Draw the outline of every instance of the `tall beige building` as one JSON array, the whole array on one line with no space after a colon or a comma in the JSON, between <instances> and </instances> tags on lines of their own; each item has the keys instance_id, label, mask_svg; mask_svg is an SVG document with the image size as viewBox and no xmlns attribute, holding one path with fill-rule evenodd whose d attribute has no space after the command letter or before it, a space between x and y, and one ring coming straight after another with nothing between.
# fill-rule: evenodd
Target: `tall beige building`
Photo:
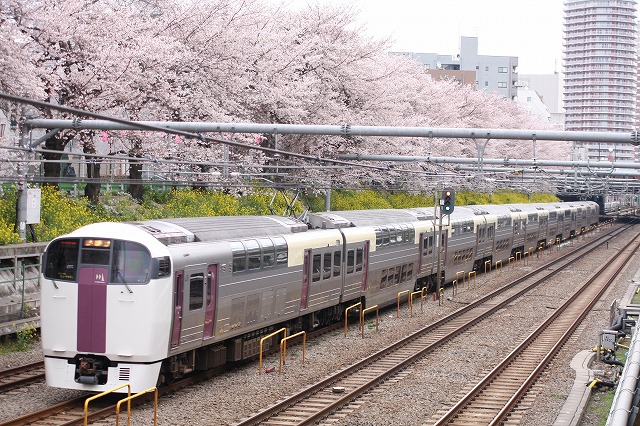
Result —
<instances>
[{"instance_id":1,"label":"tall beige building","mask_svg":"<svg viewBox=\"0 0 640 426\"><path fill-rule=\"evenodd\" d=\"M578 131L630 132L635 130L636 121L638 64L636 48L637 44L637 26L636 22L637 0L564 0L564 69L565 73L564 86L565 130ZM637 158L635 146L627 145L582 144L590 160L633 161Z\"/></svg>"}]
</instances>

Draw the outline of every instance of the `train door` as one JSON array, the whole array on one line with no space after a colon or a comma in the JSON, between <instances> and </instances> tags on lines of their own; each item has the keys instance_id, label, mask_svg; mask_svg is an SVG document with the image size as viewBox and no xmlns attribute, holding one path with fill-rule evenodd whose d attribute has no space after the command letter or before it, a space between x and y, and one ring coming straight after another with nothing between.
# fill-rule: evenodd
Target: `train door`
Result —
<instances>
[{"instance_id":1,"label":"train door","mask_svg":"<svg viewBox=\"0 0 640 426\"><path fill-rule=\"evenodd\" d=\"M179 347L182 324L183 295L183 271L176 271L174 279L174 310L172 331L171 344L171 348Z\"/></svg>"},{"instance_id":2,"label":"train door","mask_svg":"<svg viewBox=\"0 0 640 426\"><path fill-rule=\"evenodd\" d=\"M218 264L208 265L206 285L206 298L205 317L203 335L203 339L214 337L215 312L216 310L217 288L218 270Z\"/></svg>"},{"instance_id":3,"label":"train door","mask_svg":"<svg viewBox=\"0 0 640 426\"><path fill-rule=\"evenodd\" d=\"M356 270L357 270L358 265L362 265L362 285L361 289L364 293L367 288L368 267L369 261L369 255L370 241L366 240L364 246L364 250L360 249L357 249L356 262ZM362 253L362 258L358 259L361 255Z\"/></svg>"},{"instance_id":4,"label":"train door","mask_svg":"<svg viewBox=\"0 0 640 426\"><path fill-rule=\"evenodd\" d=\"M309 280L310 271L311 267L311 250L305 250L304 254L303 273L302 282L302 286L300 298L300 311L306 310L308 306Z\"/></svg>"},{"instance_id":5,"label":"train door","mask_svg":"<svg viewBox=\"0 0 640 426\"><path fill-rule=\"evenodd\" d=\"M181 339L183 343L187 343L202 339L204 329L205 307L205 276L208 271L208 267L204 265L198 265L185 268L184 273L184 289L183 293L184 301L182 320Z\"/></svg>"}]
</instances>

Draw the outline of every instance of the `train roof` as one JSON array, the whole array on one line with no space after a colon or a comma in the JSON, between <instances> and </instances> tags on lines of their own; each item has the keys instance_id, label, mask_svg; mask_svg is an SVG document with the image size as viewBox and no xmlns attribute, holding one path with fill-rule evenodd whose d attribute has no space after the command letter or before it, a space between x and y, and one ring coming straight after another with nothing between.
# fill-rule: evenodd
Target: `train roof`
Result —
<instances>
[{"instance_id":1,"label":"train roof","mask_svg":"<svg viewBox=\"0 0 640 426\"><path fill-rule=\"evenodd\" d=\"M296 219L274 215L272 216L224 216L181 218L174 218L136 222L132 224L144 230L165 244L193 241L214 241L288 234L307 231L307 225Z\"/></svg>"},{"instance_id":2,"label":"train roof","mask_svg":"<svg viewBox=\"0 0 640 426\"><path fill-rule=\"evenodd\" d=\"M308 216L308 222L314 228L326 229L365 226L371 226L407 223L433 219L433 209L421 208L415 209L398 210L390 209L360 210L338 211L311 213Z\"/></svg>"}]
</instances>

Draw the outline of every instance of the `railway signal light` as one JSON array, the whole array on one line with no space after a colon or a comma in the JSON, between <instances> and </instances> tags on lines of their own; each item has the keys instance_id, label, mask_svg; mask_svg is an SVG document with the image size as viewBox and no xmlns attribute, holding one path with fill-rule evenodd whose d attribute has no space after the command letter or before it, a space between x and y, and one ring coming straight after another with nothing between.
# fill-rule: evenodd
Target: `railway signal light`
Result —
<instances>
[{"instance_id":1,"label":"railway signal light","mask_svg":"<svg viewBox=\"0 0 640 426\"><path fill-rule=\"evenodd\" d=\"M455 194L453 190L449 189L445 189L441 194L441 213L446 215L450 215L454 209L454 202Z\"/></svg>"}]
</instances>

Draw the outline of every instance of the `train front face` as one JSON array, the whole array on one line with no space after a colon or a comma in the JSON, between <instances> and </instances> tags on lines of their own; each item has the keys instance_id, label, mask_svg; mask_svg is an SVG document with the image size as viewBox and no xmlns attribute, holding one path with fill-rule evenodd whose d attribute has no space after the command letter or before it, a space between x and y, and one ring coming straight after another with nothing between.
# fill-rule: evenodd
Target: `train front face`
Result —
<instances>
[{"instance_id":1,"label":"train front face","mask_svg":"<svg viewBox=\"0 0 640 426\"><path fill-rule=\"evenodd\" d=\"M171 261L167 247L147 233L131 224L100 223L87 226L51 242L45 252L41 277L41 296L42 342L45 359L46 382L49 386L102 392L129 383L133 393L156 386L162 360L167 357L172 310ZM120 392L128 391L125 386Z\"/></svg>"}]
</instances>

